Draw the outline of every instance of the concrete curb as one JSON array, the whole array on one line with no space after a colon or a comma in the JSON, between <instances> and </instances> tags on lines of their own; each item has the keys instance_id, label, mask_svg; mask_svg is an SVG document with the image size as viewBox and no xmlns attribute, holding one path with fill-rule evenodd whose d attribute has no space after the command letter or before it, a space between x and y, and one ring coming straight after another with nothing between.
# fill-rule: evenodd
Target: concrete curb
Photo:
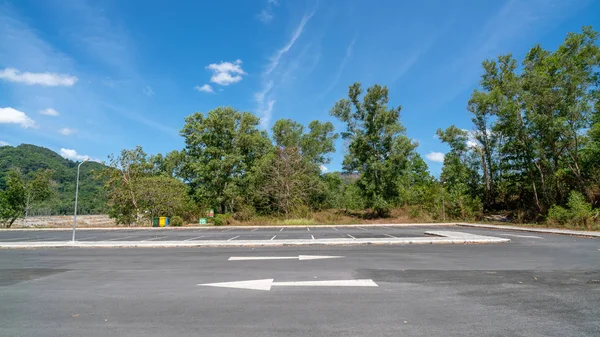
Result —
<instances>
[{"instance_id":1,"label":"concrete curb","mask_svg":"<svg viewBox=\"0 0 600 337\"><path fill-rule=\"evenodd\" d=\"M496 225L477 224L461 223L457 223L456 226L476 228L493 229L508 230L528 232L541 233L553 234L566 235L578 236L593 237L600 237L600 232L583 231L569 230L556 229L546 228L533 228L512 226Z\"/></svg>"},{"instance_id":2,"label":"concrete curb","mask_svg":"<svg viewBox=\"0 0 600 337\"><path fill-rule=\"evenodd\" d=\"M169 230L177 230L212 229L216 230L225 228L230 229L280 228L308 228L329 227L383 227L417 227L421 226L425 227L436 226L456 226L458 223L416 223L414 224L353 224L331 225L281 225L237 226L200 226L178 227L108 227L104 228L100 227L87 227L77 228L77 231L103 231L136 230L148 230L152 231ZM18 228L0 229L0 232L5 231L72 231L72 228L38 228L33 227L29 228Z\"/></svg>"},{"instance_id":3,"label":"concrete curb","mask_svg":"<svg viewBox=\"0 0 600 337\"><path fill-rule=\"evenodd\" d=\"M328 239L317 239L279 240L275 241L267 240L250 240L228 241L219 240L203 241L124 241L95 241L75 242L67 241L45 242L0 242L0 248L11 249L54 248L150 248L205 247L244 247L267 246L275 247L282 246L304 246L337 245L349 246L354 245L396 245L419 244L478 244L501 243L509 242L510 239L501 238L448 231L429 231L424 234L437 236L435 237L394 238Z\"/></svg>"}]
</instances>

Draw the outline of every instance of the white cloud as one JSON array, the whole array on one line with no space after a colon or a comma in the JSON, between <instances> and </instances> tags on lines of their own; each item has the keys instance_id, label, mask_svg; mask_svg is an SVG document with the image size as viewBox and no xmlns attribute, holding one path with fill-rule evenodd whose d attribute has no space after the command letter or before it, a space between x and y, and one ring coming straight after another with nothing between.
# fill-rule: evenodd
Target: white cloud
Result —
<instances>
[{"instance_id":1,"label":"white cloud","mask_svg":"<svg viewBox=\"0 0 600 337\"><path fill-rule=\"evenodd\" d=\"M6 68L0 72L0 78L10 82L21 83L29 85L56 86L72 86L78 81L77 77L66 74L51 73L47 72L43 73L36 73L26 72L22 73L18 70L13 68Z\"/></svg>"},{"instance_id":2,"label":"white cloud","mask_svg":"<svg viewBox=\"0 0 600 337\"><path fill-rule=\"evenodd\" d=\"M81 155L77 153L77 151L73 149L69 149L61 148L60 151L60 155L65 158L76 161L81 161L87 158L89 159L89 156L85 155Z\"/></svg>"},{"instance_id":3,"label":"white cloud","mask_svg":"<svg viewBox=\"0 0 600 337\"><path fill-rule=\"evenodd\" d=\"M59 130L59 133L66 136L70 135L76 132L76 130L69 128L63 128Z\"/></svg>"},{"instance_id":4,"label":"white cloud","mask_svg":"<svg viewBox=\"0 0 600 337\"><path fill-rule=\"evenodd\" d=\"M273 6L278 6L279 4L279 0L267 0L267 3L270 4L275 5Z\"/></svg>"},{"instance_id":5,"label":"white cloud","mask_svg":"<svg viewBox=\"0 0 600 337\"><path fill-rule=\"evenodd\" d=\"M40 113L40 114L50 116L59 116L60 114L59 112L54 109L50 108L46 108L48 109L41 110Z\"/></svg>"},{"instance_id":6,"label":"white cloud","mask_svg":"<svg viewBox=\"0 0 600 337\"><path fill-rule=\"evenodd\" d=\"M37 128L38 126L35 121L28 117L25 113L10 107L5 108L0 108L0 124L19 124L23 128Z\"/></svg>"},{"instance_id":7,"label":"white cloud","mask_svg":"<svg viewBox=\"0 0 600 337\"><path fill-rule=\"evenodd\" d=\"M440 152L431 152L425 155L425 157L430 161L434 162L438 162L443 163L444 159L444 154Z\"/></svg>"},{"instance_id":8,"label":"white cloud","mask_svg":"<svg viewBox=\"0 0 600 337\"><path fill-rule=\"evenodd\" d=\"M4 141L0 141L0 147L6 146L10 146L10 144L8 142Z\"/></svg>"},{"instance_id":9,"label":"white cloud","mask_svg":"<svg viewBox=\"0 0 600 337\"><path fill-rule=\"evenodd\" d=\"M326 166L322 165L320 165L320 169L322 173L324 173L328 172L328 168Z\"/></svg>"},{"instance_id":10,"label":"white cloud","mask_svg":"<svg viewBox=\"0 0 600 337\"><path fill-rule=\"evenodd\" d=\"M242 62L239 58L235 62L228 62L214 63L207 66L206 69L210 70L214 73L211 77L210 81L219 85L225 86L236 83L242 80L242 75L246 75L241 66Z\"/></svg>"},{"instance_id":11,"label":"white cloud","mask_svg":"<svg viewBox=\"0 0 600 337\"><path fill-rule=\"evenodd\" d=\"M143 93L147 96L150 97L154 95L155 95L155 94L151 87L146 85L147 86L143 89Z\"/></svg>"},{"instance_id":12,"label":"white cloud","mask_svg":"<svg viewBox=\"0 0 600 337\"><path fill-rule=\"evenodd\" d=\"M271 58L270 63L267 68L265 72L266 75L270 74L279 64L280 59L284 55L290 50L298 38L299 38L303 31L305 26L315 13L313 12L303 16L300 23L295 30L291 38L285 46L277 51Z\"/></svg>"},{"instance_id":13,"label":"white cloud","mask_svg":"<svg viewBox=\"0 0 600 337\"><path fill-rule=\"evenodd\" d=\"M273 20L274 16L272 12L268 9L263 9L257 16L258 19L262 22L266 24L270 23Z\"/></svg>"},{"instance_id":14,"label":"white cloud","mask_svg":"<svg viewBox=\"0 0 600 337\"><path fill-rule=\"evenodd\" d=\"M201 86L195 86L194 89L200 92L213 93L214 93L214 91L212 87L208 84L205 84Z\"/></svg>"}]
</instances>

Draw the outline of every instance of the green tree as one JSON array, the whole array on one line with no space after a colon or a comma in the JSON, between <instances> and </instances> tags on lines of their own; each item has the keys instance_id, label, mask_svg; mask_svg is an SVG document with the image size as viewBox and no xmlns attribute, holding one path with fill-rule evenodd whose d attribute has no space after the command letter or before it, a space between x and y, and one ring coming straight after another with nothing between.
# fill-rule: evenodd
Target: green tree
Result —
<instances>
[{"instance_id":1,"label":"green tree","mask_svg":"<svg viewBox=\"0 0 600 337\"><path fill-rule=\"evenodd\" d=\"M269 151L272 146L265 131L258 130L259 118L247 112L240 112L230 107L221 107L210 111L205 115L201 113L196 113L186 118L186 123L180 134L185 138L185 162L183 166L183 175L190 186L192 195L196 202L202 205L214 207L221 213L234 212L243 206L253 194L251 188L251 180L249 174L259 159Z\"/></svg>"},{"instance_id":2,"label":"green tree","mask_svg":"<svg viewBox=\"0 0 600 337\"><path fill-rule=\"evenodd\" d=\"M5 190L0 192L0 222L9 229L18 218L25 217L32 203L44 201L52 195L52 186L50 178L53 172L50 170L39 170L34 173L32 179L26 179L18 169L13 169L9 171Z\"/></svg>"},{"instance_id":3,"label":"green tree","mask_svg":"<svg viewBox=\"0 0 600 337\"><path fill-rule=\"evenodd\" d=\"M343 162L343 169L347 172L359 174L357 185L368 207L373 209L380 216L386 214L397 200L399 193L396 183L397 177L406 171L410 156L416 146L405 134L405 129L400 122L399 117L401 107L392 108L388 107L388 89L384 86L375 85L367 89L366 94L360 99L363 92L358 82L349 87L348 99L342 99L335 104L329 113L346 124L346 131L341 134L343 139L348 143L348 150Z\"/></svg>"}]
</instances>

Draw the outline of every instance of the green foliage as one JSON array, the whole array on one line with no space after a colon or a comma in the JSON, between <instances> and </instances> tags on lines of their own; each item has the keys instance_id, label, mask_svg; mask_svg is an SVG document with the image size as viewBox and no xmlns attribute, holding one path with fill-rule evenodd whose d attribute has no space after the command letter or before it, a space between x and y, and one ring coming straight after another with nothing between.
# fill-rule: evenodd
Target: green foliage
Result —
<instances>
[{"instance_id":1,"label":"green foliage","mask_svg":"<svg viewBox=\"0 0 600 337\"><path fill-rule=\"evenodd\" d=\"M26 180L32 180L38 170L48 170L52 184L49 195L43 198L38 198L34 201L30 201L29 210L30 214L64 215L73 213L75 190L77 163L67 159L48 149L32 145L23 144L15 147L7 146L0 147L0 190L6 189L8 173L12 168L17 168ZM105 166L95 162L87 162L81 166L78 207L80 214L99 214L107 212L106 199L103 187L103 182L95 179L94 171L101 171Z\"/></svg>"},{"instance_id":2,"label":"green foliage","mask_svg":"<svg viewBox=\"0 0 600 337\"><path fill-rule=\"evenodd\" d=\"M222 226L230 224L232 220L232 216L230 214L226 213L227 214L215 214L215 216L213 220L215 226Z\"/></svg>"},{"instance_id":3,"label":"green foliage","mask_svg":"<svg viewBox=\"0 0 600 337\"><path fill-rule=\"evenodd\" d=\"M184 223L184 219L179 216L175 215L170 218L169 225L172 226L182 226Z\"/></svg>"},{"instance_id":4,"label":"green foliage","mask_svg":"<svg viewBox=\"0 0 600 337\"><path fill-rule=\"evenodd\" d=\"M591 229L594 219L596 216L591 204L587 202L584 196L580 193L574 190L570 195L567 204L568 208L564 208L555 204L550 208L547 219L551 224L560 225L566 225L570 227L581 227Z\"/></svg>"},{"instance_id":5,"label":"green foliage","mask_svg":"<svg viewBox=\"0 0 600 337\"><path fill-rule=\"evenodd\" d=\"M404 174L407 169L409 158L416 147L405 134L405 129L399 121L400 107L388 108L388 88L377 85L368 88L361 101L362 89L360 83L356 83L349 88L348 99L342 99L335 104L329 113L346 124L346 131L342 133L342 138L348 142L348 151L344 158L343 167L346 172L360 174L356 183L367 207L371 208L380 216L385 215L397 200L399 193L395 183L398 176Z\"/></svg>"},{"instance_id":6,"label":"green foliage","mask_svg":"<svg viewBox=\"0 0 600 337\"><path fill-rule=\"evenodd\" d=\"M265 131L258 131L259 118L247 112L240 112L230 107L221 107L210 111L205 115L201 113L196 113L186 118L186 123L180 134L185 138L186 147L184 151L185 159L183 166L183 175L189 183L194 199L197 203L216 208L221 213L234 212L242 206L253 193L251 189L251 178L247 173L252 171L258 160L268 152L272 146Z\"/></svg>"},{"instance_id":7,"label":"green foliage","mask_svg":"<svg viewBox=\"0 0 600 337\"><path fill-rule=\"evenodd\" d=\"M43 169L33 172L31 177L24 177L19 169L13 169L8 172L5 191L0 191L0 223L6 227L10 228L16 219L26 216L32 204L38 202L42 202L52 196L53 192L50 178L52 174L52 170Z\"/></svg>"}]
</instances>

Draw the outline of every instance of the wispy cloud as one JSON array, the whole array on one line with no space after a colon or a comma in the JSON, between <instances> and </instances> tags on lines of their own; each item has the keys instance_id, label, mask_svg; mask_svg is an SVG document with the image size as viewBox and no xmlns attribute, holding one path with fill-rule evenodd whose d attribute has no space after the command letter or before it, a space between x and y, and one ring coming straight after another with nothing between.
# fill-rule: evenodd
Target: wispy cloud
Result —
<instances>
[{"instance_id":1,"label":"wispy cloud","mask_svg":"<svg viewBox=\"0 0 600 337\"><path fill-rule=\"evenodd\" d=\"M143 88L143 93L148 97L154 96L155 94L155 93L151 87L147 85L146 85L144 89Z\"/></svg>"},{"instance_id":2,"label":"wispy cloud","mask_svg":"<svg viewBox=\"0 0 600 337\"><path fill-rule=\"evenodd\" d=\"M16 124L24 128L37 128L38 126L35 121L28 116L23 112L10 107L0 108L0 124Z\"/></svg>"},{"instance_id":3,"label":"wispy cloud","mask_svg":"<svg viewBox=\"0 0 600 337\"><path fill-rule=\"evenodd\" d=\"M63 128L59 130L59 133L65 136L68 136L76 132L76 130L69 128Z\"/></svg>"},{"instance_id":4,"label":"wispy cloud","mask_svg":"<svg viewBox=\"0 0 600 337\"><path fill-rule=\"evenodd\" d=\"M269 24L274 18L274 7L280 6L279 5L279 1L277 0L267 0L267 4L265 8L260 11L257 15L257 17L261 22L265 24Z\"/></svg>"},{"instance_id":5,"label":"wispy cloud","mask_svg":"<svg viewBox=\"0 0 600 337\"><path fill-rule=\"evenodd\" d=\"M213 93L214 93L214 91L212 87L208 84L205 84L201 86L195 86L194 89L200 92Z\"/></svg>"},{"instance_id":6,"label":"wispy cloud","mask_svg":"<svg viewBox=\"0 0 600 337\"><path fill-rule=\"evenodd\" d=\"M258 15L257 13L257 18L262 22L266 24L270 23L273 19L274 15L273 14L270 10L266 9L263 9Z\"/></svg>"},{"instance_id":7,"label":"wispy cloud","mask_svg":"<svg viewBox=\"0 0 600 337\"><path fill-rule=\"evenodd\" d=\"M347 65L348 61L350 58L353 52L354 45L356 41L356 38L354 38L347 47L345 55L340 64L335 75L333 80L327 88L327 89L320 94L320 97L323 97L329 93L335 86L339 80L343 72Z\"/></svg>"},{"instance_id":8,"label":"wispy cloud","mask_svg":"<svg viewBox=\"0 0 600 337\"><path fill-rule=\"evenodd\" d=\"M214 63L207 66L206 69L210 70L214 73L211 77L210 82L215 83L222 86L225 86L236 83L242 80L242 75L247 75L244 71L241 66L242 62L239 58L233 62L228 62Z\"/></svg>"},{"instance_id":9,"label":"wispy cloud","mask_svg":"<svg viewBox=\"0 0 600 337\"><path fill-rule=\"evenodd\" d=\"M0 141L0 147L6 146L10 146L10 144L8 142L4 141Z\"/></svg>"},{"instance_id":10,"label":"wispy cloud","mask_svg":"<svg viewBox=\"0 0 600 337\"><path fill-rule=\"evenodd\" d=\"M269 58L269 62L262 75L262 80L263 82L261 90L255 93L254 98L257 105L256 113L261 117L261 127L267 129L270 125L273 109L276 102L273 92L275 85L274 71L278 68L283 57L289 52L303 32L306 25L315 13L313 10L312 12L303 16L299 24L294 30L292 35L283 47L279 49ZM298 61L280 77L284 79L290 77L291 68L297 67ZM304 51L300 54L302 55L306 52L307 48L304 48Z\"/></svg>"},{"instance_id":11,"label":"wispy cloud","mask_svg":"<svg viewBox=\"0 0 600 337\"><path fill-rule=\"evenodd\" d=\"M314 11L309 14L304 15L301 20L299 24L294 31L289 41L280 49L276 51L274 55L270 58L270 62L265 71L265 74L268 75L278 66L281 58L292 48L296 41L301 35L303 31L305 26L315 13Z\"/></svg>"},{"instance_id":12,"label":"wispy cloud","mask_svg":"<svg viewBox=\"0 0 600 337\"><path fill-rule=\"evenodd\" d=\"M59 116L60 114L59 112L52 108L48 108L40 111L40 114L50 116Z\"/></svg>"},{"instance_id":13,"label":"wispy cloud","mask_svg":"<svg viewBox=\"0 0 600 337\"><path fill-rule=\"evenodd\" d=\"M443 163L444 161L444 157L445 157L444 153L438 152L431 152L425 155L425 156L429 161Z\"/></svg>"},{"instance_id":14,"label":"wispy cloud","mask_svg":"<svg viewBox=\"0 0 600 337\"><path fill-rule=\"evenodd\" d=\"M6 68L0 72L0 78L10 82L19 83L30 85L55 86L72 86L78 81L77 77L66 74L62 74L46 72L42 73L22 72L14 68Z\"/></svg>"}]
</instances>

